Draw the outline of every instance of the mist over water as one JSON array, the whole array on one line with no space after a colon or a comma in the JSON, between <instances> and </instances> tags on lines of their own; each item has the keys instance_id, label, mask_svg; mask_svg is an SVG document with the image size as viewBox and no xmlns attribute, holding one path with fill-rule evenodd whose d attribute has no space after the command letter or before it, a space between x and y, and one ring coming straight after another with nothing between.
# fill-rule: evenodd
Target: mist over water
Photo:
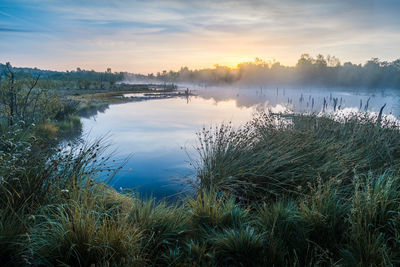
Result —
<instances>
[{"instance_id":1,"label":"mist over water","mask_svg":"<svg viewBox=\"0 0 400 267\"><path fill-rule=\"evenodd\" d=\"M387 104L384 110L384 114L392 114L397 117L400 115L400 92L395 89L355 89L339 88L335 89L319 88L285 88L279 87L271 88L259 86L260 87L196 87L192 89L194 93L206 99L212 99L216 102L230 100L235 100L238 107L248 107L257 106L262 109L267 108L271 108L273 112L283 111L280 107L284 106L287 111L317 113L323 111L324 98L328 107L324 111L333 111L335 98L337 99L336 110L349 109L373 112L378 112L383 105Z\"/></svg>"},{"instance_id":2,"label":"mist over water","mask_svg":"<svg viewBox=\"0 0 400 267\"><path fill-rule=\"evenodd\" d=\"M190 165L188 154L195 158L196 133L205 126L216 125L230 122L237 128L252 118L253 114L261 110L269 109L273 112L283 112L287 111L317 113L324 112L333 112L335 101L337 111L360 111L378 112L382 106L386 104L383 112L397 118L400 114L400 93L395 90L385 89L357 89L285 88L239 87L207 87L181 85L179 89L184 90L188 88L193 96L151 100L112 105L105 112L88 119L82 119L84 131L91 139L108 134L116 153L115 160L122 160L130 155L133 155L111 183L116 188L133 188L144 195L152 195L157 198L174 197L181 192L190 192L190 188L185 181L185 177L194 176L194 168ZM326 105L324 110L324 97Z\"/></svg>"}]
</instances>

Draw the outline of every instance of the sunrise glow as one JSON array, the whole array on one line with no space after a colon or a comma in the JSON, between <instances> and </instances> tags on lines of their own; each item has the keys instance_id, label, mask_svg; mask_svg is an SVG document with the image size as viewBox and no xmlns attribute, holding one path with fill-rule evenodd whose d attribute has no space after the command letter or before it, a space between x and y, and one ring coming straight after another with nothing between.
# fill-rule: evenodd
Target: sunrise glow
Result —
<instances>
[{"instance_id":1,"label":"sunrise glow","mask_svg":"<svg viewBox=\"0 0 400 267\"><path fill-rule=\"evenodd\" d=\"M172 69L177 70L184 65L192 69L212 67L217 64L235 68L238 63L252 60L256 57L270 60L275 59L286 65L295 65L301 53L334 55L345 61L363 63L375 55L384 60L394 60L398 55L398 46L400 42L400 20L397 11L400 3L393 1L337 1L326 3L322 1L309 1L305 2L293 1L182 1L178 0L158 1L62 1L51 1L3 0L0 4L1 61L12 61L15 65L38 67L45 69L70 70L78 67L102 71L109 66L113 70L146 73Z\"/></svg>"}]
</instances>

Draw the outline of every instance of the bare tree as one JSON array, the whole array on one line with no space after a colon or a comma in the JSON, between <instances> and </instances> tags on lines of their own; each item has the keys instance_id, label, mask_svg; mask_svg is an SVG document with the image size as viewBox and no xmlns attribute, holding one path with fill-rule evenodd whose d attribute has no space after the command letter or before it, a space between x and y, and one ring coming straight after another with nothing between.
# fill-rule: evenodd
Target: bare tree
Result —
<instances>
[{"instance_id":1,"label":"bare tree","mask_svg":"<svg viewBox=\"0 0 400 267\"><path fill-rule=\"evenodd\" d=\"M26 90L24 90L24 83L16 80L15 74L11 65L8 61L7 61L4 75L7 79L6 84L1 86L0 87L0 97L1 103L5 109L8 117L8 125L13 126L17 117L22 120L25 120L28 109L27 108L32 102L31 98L32 92L36 87L40 77L40 75L33 78L29 83Z\"/></svg>"}]
</instances>

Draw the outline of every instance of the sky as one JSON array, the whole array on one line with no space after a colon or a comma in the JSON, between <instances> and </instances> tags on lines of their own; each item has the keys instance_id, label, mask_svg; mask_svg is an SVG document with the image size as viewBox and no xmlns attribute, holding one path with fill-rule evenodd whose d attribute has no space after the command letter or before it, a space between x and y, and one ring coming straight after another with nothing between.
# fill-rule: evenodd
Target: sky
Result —
<instances>
[{"instance_id":1,"label":"sky","mask_svg":"<svg viewBox=\"0 0 400 267\"><path fill-rule=\"evenodd\" d=\"M343 62L363 63L374 56L384 60L392 60L400 58L400 1L396 0L263 0L249 0L245 1L229 0L212 1L168 0L161 1L119 0L0 0L0 63L10 62L15 66L37 67L42 69L63 70L83 69L103 71L110 67L114 71L126 71L138 73L147 73L165 70L179 70L183 65L193 69L212 67L216 64L234 67L240 62L251 61L257 57L267 60L276 60L285 65L295 65L301 54L307 53L313 56L319 54L336 56Z\"/></svg>"}]
</instances>

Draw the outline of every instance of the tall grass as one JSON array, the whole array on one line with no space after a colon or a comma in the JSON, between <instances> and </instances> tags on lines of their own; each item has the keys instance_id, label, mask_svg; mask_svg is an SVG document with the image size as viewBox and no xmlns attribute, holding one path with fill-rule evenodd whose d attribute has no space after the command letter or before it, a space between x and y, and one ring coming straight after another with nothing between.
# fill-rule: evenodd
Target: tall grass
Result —
<instances>
[{"instance_id":1,"label":"tall grass","mask_svg":"<svg viewBox=\"0 0 400 267\"><path fill-rule=\"evenodd\" d=\"M400 183L398 177L386 173L380 176L370 176L363 177L356 181L354 187L354 196L352 200L352 209L349 216L350 230L349 235L350 243L347 248L343 250L345 256L351 261L360 265L387 265L392 264L396 265L400 264L399 234L400 218Z\"/></svg>"},{"instance_id":2,"label":"tall grass","mask_svg":"<svg viewBox=\"0 0 400 267\"><path fill-rule=\"evenodd\" d=\"M265 260L263 257L263 236L250 226L244 226L238 229L226 229L219 233L217 233L210 237L210 242L212 245L213 252L215 253L215 264L222 266L260 266Z\"/></svg>"},{"instance_id":3,"label":"tall grass","mask_svg":"<svg viewBox=\"0 0 400 267\"><path fill-rule=\"evenodd\" d=\"M249 220L249 211L237 205L233 197L229 196L224 196L218 193L214 190L210 191L199 191L195 197L187 197L185 203L189 210L193 227L198 230L200 234L203 234L216 229L227 228L238 228L246 224Z\"/></svg>"},{"instance_id":4,"label":"tall grass","mask_svg":"<svg viewBox=\"0 0 400 267\"><path fill-rule=\"evenodd\" d=\"M199 160L197 164L199 182L200 188L208 188L215 187L219 190L232 192L236 197L246 201L279 197L283 195L297 194L309 189L308 183L314 183L318 177L325 181L333 178L342 181L342 188L351 185L354 175L366 173L370 171L381 172L388 168L400 168L400 131L396 124L388 121L382 122L383 126L377 124L376 119L367 115L358 114L342 119L332 117L312 115L277 115L267 112L263 112L258 115L250 122L240 129L234 129L228 125L203 130L199 135Z\"/></svg>"},{"instance_id":5,"label":"tall grass","mask_svg":"<svg viewBox=\"0 0 400 267\"><path fill-rule=\"evenodd\" d=\"M319 179L316 185L310 189L310 193L304 196L299 202L302 221L307 228L309 241L315 243L322 247L329 253L333 253L346 242L348 241L347 236L345 234L350 225L347 217L350 212L349 201L347 199L347 195L342 194L340 187L341 186L340 181L330 180L324 183Z\"/></svg>"},{"instance_id":6,"label":"tall grass","mask_svg":"<svg viewBox=\"0 0 400 267\"><path fill-rule=\"evenodd\" d=\"M31 264L51 266L56 265L83 266L88 266L94 264L101 266L118 265L133 265L140 261L140 243L142 239L142 233L139 228L134 226L126 227L127 223L127 213L121 212L115 213L116 206L111 206L107 208L107 201L105 197L108 191L94 192L87 188L82 191L83 196L70 200L64 204L46 206L37 218L38 222L29 230L29 242L23 244L26 257Z\"/></svg>"},{"instance_id":7,"label":"tall grass","mask_svg":"<svg viewBox=\"0 0 400 267\"><path fill-rule=\"evenodd\" d=\"M44 140L54 130L73 127L77 119L63 124L48 119L35 125L12 125L1 130L0 151L0 262L7 266L274 266L312 266L316 265L361 266L388 266L400 264L400 186L399 178L400 138L397 125L379 118L359 115L348 118L322 117L311 115L276 115L263 112L239 130L227 125L200 132L200 160L197 167L199 181L196 194L184 197L176 203L158 202L114 190L105 184L115 173L109 165L105 141L101 139L91 144L79 145L67 143L62 150L53 144L48 146ZM45 134L42 138L37 131Z\"/></svg>"},{"instance_id":8,"label":"tall grass","mask_svg":"<svg viewBox=\"0 0 400 267\"><path fill-rule=\"evenodd\" d=\"M144 200L119 193L110 188L97 184L88 184L65 193L60 203L43 205L34 213L20 217L2 217L0 225L0 245L4 248L1 258L18 265L71 266L88 266L94 264L98 266L163 266L167 265L196 266L240 266L335 265L348 266L361 265L397 265L399 258L399 203L398 176L386 173L380 176L370 175L354 182L352 194L347 197L336 193L337 185L330 182L321 184L301 197L273 201L263 204L257 203L247 206L237 203L232 197L214 192L199 192L198 196L185 199L175 205ZM16 223L23 221L22 229L15 228Z\"/></svg>"},{"instance_id":9,"label":"tall grass","mask_svg":"<svg viewBox=\"0 0 400 267\"><path fill-rule=\"evenodd\" d=\"M192 230L189 222L189 218L186 214L184 209L180 208L176 205L172 206L168 205L164 202L156 204L151 199L146 201L137 199L130 208L128 218L129 222L128 227L136 226L142 231L144 239L142 246L142 255L149 260L148 264L152 263L158 265L168 265L169 261L174 261L180 254L176 255L176 249L181 247Z\"/></svg>"}]
</instances>

